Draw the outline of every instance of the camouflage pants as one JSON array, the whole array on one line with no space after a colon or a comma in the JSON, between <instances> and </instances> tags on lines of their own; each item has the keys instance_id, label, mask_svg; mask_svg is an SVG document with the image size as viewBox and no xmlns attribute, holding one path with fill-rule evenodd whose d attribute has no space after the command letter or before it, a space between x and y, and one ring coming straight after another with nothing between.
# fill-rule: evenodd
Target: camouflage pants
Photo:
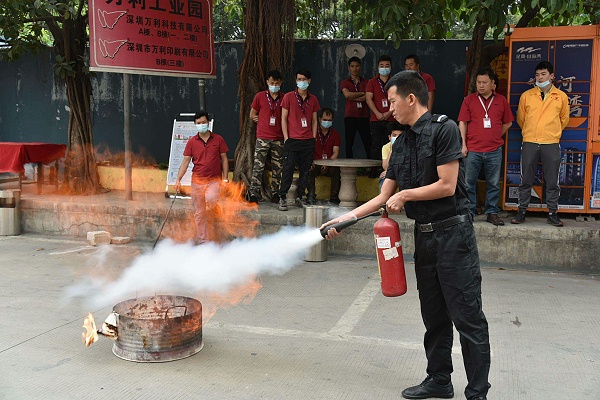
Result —
<instances>
[{"instance_id":1,"label":"camouflage pants","mask_svg":"<svg viewBox=\"0 0 600 400\"><path fill-rule=\"evenodd\" d=\"M261 185L267 157L270 151L271 157L272 170L270 195L278 193L280 187L282 167L283 141L281 140L268 140L257 138L255 147L253 171L251 179L249 191L251 195L261 198Z\"/></svg>"}]
</instances>

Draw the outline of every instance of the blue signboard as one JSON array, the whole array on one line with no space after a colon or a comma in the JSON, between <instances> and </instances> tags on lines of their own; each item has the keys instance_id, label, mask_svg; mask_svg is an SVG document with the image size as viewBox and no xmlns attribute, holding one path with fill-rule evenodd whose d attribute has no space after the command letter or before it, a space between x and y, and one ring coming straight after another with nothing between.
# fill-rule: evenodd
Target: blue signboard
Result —
<instances>
[{"instance_id":1,"label":"blue signboard","mask_svg":"<svg viewBox=\"0 0 600 400\"><path fill-rule=\"evenodd\" d=\"M561 190L559 201L559 209L584 209L587 201L584 197L586 162L591 161L595 163L595 180L591 182L596 185L592 192L592 197L596 192L596 208L598 208L598 199L597 156L592 160L586 160L590 109L593 41L589 38L584 40L537 40L513 42L510 58L511 68L509 102L515 116L521 94L533 87L535 83L535 68L539 62L547 60L553 64L555 78L554 85L568 95L570 106L570 120L561 137L561 165L559 175ZM504 205L508 207L516 207L518 203L518 187L520 183L520 158L522 139L520 127L514 122L507 135L506 175ZM530 207L535 208L547 208L543 183L543 168L539 165L535 176ZM595 203L592 198L590 205Z\"/></svg>"}]
</instances>

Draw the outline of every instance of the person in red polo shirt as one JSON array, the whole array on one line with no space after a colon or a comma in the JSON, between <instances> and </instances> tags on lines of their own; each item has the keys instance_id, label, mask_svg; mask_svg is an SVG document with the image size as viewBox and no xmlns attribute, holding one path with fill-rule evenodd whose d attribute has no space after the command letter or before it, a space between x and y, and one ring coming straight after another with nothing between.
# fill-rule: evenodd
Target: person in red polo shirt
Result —
<instances>
[{"instance_id":1,"label":"person in red polo shirt","mask_svg":"<svg viewBox=\"0 0 600 400\"><path fill-rule=\"evenodd\" d=\"M378 61L378 74L368 82L366 90L366 101L371 111L370 123L371 139L371 148L369 156L370 159L379 159L382 146L388 142L387 133L387 121L394 121L389 106L387 94L384 88L391 74L392 60L389 55L382 55Z\"/></svg>"},{"instance_id":2,"label":"person in red polo shirt","mask_svg":"<svg viewBox=\"0 0 600 400\"><path fill-rule=\"evenodd\" d=\"M367 157L370 156L371 141L369 123L369 109L366 103L366 98L365 94L368 81L360 75L361 71L361 60L357 57L351 57L348 62L350 76L342 81L340 85L342 94L346 97L346 101L344 118L345 136L345 142L346 158L354 158L353 148L356 133L358 130Z\"/></svg>"},{"instance_id":3,"label":"person in red polo shirt","mask_svg":"<svg viewBox=\"0 0 600 400\"><path fill-rule=\"evenodd\" d=\"M505 225L503 221L498 217L500 193L499 183L503 153L504 135L514 120L510 107L506 98L500 94L493 92L496 86L497 78L493 70L489 68L482 68L477 72L476 81L477 93L473 93L466 97L462 104L458 118L462 141L462 153L465 158L465 172L466 188L470 203L470 211L475 217L476 213L476 188L480 170L484 167L486 183L486 197L485 212L487 216L487 221L497 226Z\"/></svg>"},{"instance_id":4,"label":"person in red polo shirt","mask_svg":"<svg viewBox=\"0 0 600 400\"><path fill-rule=\"evenodd\" d=\"M434 103L436 87L435 82L432 76L420 70L420 61L419 57L415 54L410 54L405 57L405 70L413 70L418 72L425 81L427 85L429 98L428 101L428 111L432 112L433 103Z\"/></svg>"},{"instance_id":5,"label":"person in red polo shirt","mask_svg":"<svg viewBox=\"0 0 600 400\"><path fill-rule=\"evenodd\" d=\"M209 130L209 124L208 113L201 111L194 115L194 120L198 133L189 139L184 150L182 161L176 182L176 190L181 191L181 180L188 168L191 160L194 166L192 172L191 194L196 228L196 244L201 244L209 240L207 219L208 215L219 202L219 190L221 181L228 182L228 160L227 156L228 148L222 136L215 134Z\"/></svg>"},{"instance_id":6,"label":"person in red polo shirt","mask_svg":"<svg viewBox=\"0 0 600 400\"><path fill-rule=\"evenodd\" d=\"M313 157L314 160L321 159L338 159L341 141L339 133L332 127L334 114L333 110L329 108L323 108L319 120L318 130ZM313 164L311 170L309 177L308 192L308 204L316 204L316 191L315 178L320 175L329 176L331 179L331 184L329 202L337 204L340 202L338 197L341 183L339 167L333 167L321 166Z\"/></svg>"},{"instance_id":7,"label":"person in red polo shirt","mask_svg":"<svg viewBox=\"0 0 600 400\"><path fill-rule=\"evenodd\" d=\"M279 200L278 192L281 180L283 145L283 134L281 126L282 102L284 93L280 92L283 77L279 71L274 70L269 72L266 79L267 90L257 93L251 105L250 118L257 123L253 170L249 189L250 201L256 203L262 198L261 193L262 179L267 157L270 152L272 169L270 200L276 204Z\"/></svg>"},{"instance_id":8,"label":"person in red polo shirt","mask_svg":"<svg viewBox=\"0 0 600 400\"><path fill-rule=\"evenodd\" d=\"M305 68L300 68L296 74L296 81L297 89L284 95L282 106L282 127L284 138L284 143L282 180L279 192L280 199L278 209L282 211L288 211L286 195L292 184L294 169L298 164L299 175L295 202L297 206L303 206L302 199L308 183L308 176L311 165L317 131L317 113L320 109L319 101L315 96L309 93L308 88L311 82L311 72Z\"/></svg>"}]
</instances>

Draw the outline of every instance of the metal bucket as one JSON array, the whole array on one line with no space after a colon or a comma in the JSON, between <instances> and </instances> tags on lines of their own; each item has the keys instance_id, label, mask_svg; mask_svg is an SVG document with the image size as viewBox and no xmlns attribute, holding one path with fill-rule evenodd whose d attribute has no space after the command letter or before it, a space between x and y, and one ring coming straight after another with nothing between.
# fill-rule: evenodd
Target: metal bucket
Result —
<instances>
[{"instance_id":1,"label":"metal bucket","mask_svg":"<svg viewBox=\"0 0 600 400\"><path fill-rule=\"evenodd\" d=\"M21 231L20 204L20 189L12 189L10 190L0 190L0 236L9 236L20 235Z\"/></svg>"},{"instance_id":2,"label":"metal bucket","mask_svg":"<svg viewBox=\"0 0 600 400\"><path fill-rule=\"evenodd\" d=\"M323 206L304 206L304 217L305 225L310 228L318 228L324 223L327 216L327 212L328 208ZM319 243L311 247L307 252L304 259L305 261L316 262L327 261L327 241L322 239Z\"/></svg>"},{"instance_id":3,"label":"metal bucket","mask_svg":"<svg viewBox=\"0 0 600 400\"><path fill-rule=\"evenodd\" d=\"M122 359L138 362L161 362L177 360L188 357L200 351L203 347L202 334L202 305L197 299L179 296L157 295L157 296L127 300L114 306L112 311L118 314L118 337L113 346L113 353Z\"/></svg>"}]
</instances>

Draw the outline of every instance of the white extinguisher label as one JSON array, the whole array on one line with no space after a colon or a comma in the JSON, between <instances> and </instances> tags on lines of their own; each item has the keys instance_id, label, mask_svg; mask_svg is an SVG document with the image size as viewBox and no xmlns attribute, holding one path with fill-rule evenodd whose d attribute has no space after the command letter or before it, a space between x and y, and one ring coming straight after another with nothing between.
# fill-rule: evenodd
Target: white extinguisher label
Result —
<instances>
[{"instance_id":1,"label":"white extinguisher label","mask_svg":"<svg viewBox=\"0 0 600 400\"><path fill-rule=\"evenodd\" d=\"M393 258L397 258L399 255L396 247L393 247L382 251L383 252L384 258L386 261L391 259Z\"/></svg>"},{"instance_id":2,"label":"white extinguisher label","mask_svg":"<svg viewBox=\"0 0 600 400\"><path fill-rule=\"evenodd\" d=\"M389 237L377 237L376 240L377 248L381 248L388 249L391 247L391 238Z\"/></svg>"}]
</instances>

